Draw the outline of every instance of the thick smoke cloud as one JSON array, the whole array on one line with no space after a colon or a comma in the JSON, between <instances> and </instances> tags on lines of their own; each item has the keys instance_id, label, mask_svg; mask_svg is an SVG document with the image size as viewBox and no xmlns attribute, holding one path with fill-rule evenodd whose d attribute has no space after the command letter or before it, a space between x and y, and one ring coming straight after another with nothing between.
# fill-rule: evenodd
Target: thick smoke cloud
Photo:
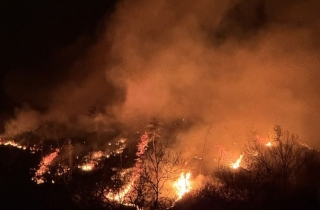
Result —
<instances>
[{"instance_id":1,"label":"thick smoke cloud","mask_svg":"<svg viewBox=\"0 0 320 210\"><path fill-rule=\"evenodd\" d=\"M100 39L89 52L75 63L63 83L53 89L43 112L36 112L31 108L28 112L18 111L15 119L7 123L7 134L13 132L12 125L19 127L26 117L33 114L37 120L28 122L28 129L36 129L42 121L51 121L94 132L96 119L106 127L117 123L122 125L115 128L139 129L154 117L168 124L180 118L194 126L177 134L177 146L188 146L191 155L201 155L206 138L206 152L214 155L218 153L217 144L226 147L234 158L240 154L242 144L251 130L258 130L262 136L271 132L274 125L279 125L299 135L301 140L319 148L320 104L319 91L320 43L318 38L320 34L320 6L318 1L289 0L280 2L275 0L239 0L235 1L215 0L206 0L190 2L176 0L172 1L157 0L153 1L120 1L114 14L107 20L108 30L101 34Z\"/></svg>"},{"instance_id":2,"label":"thick smoke cloud","mask_svg":"<svg viewBox=\"0 0 320 210\"><path fill-rule=\"evenodd\" d=\"M210 150L215 150L218 143L240 154L240 147L252 130L257 130L264 136L271 132L274 125L281 125L285 128L300 135L302 140L319 147L318 141L319 133L317 128L319 124L318 97L319 59L319 3L315 1L277 1L216 1L186 2L178 1L137 1L133 2L125 1L121 3L115 16L114 31L110 36L113 44L111 53L119 62L107 75L127 84L127 97L120 115L123 121L154 117L167 121L178 118L196 121L195 126L187 132L181 133L179 137L182 145L196 146L195 153L200 154L207 135Z\"/></svg>"}]
</instances>

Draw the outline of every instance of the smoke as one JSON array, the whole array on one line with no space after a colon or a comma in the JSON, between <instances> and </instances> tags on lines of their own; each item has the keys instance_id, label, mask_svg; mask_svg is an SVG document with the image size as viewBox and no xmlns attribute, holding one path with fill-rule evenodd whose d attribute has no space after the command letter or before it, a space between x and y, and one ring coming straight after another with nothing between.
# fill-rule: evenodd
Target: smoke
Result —
<instances>
[{"instance_id":1,"label":"smoke","mask_svg":"<svg viewBox=\"0 0 320 210\"><path fill-rule=\"evenodd\" d=\"M12 138L29 131L33 132L39 129L44 123L52 129L46 129L45 133L45 137L50 139L63 138L87 138L98 130L103 137L114 138L121 134L122 130L121 125L115 120L112 110L124 101L125 97L125 89L116 84L105 75L105 70L106 64L103 52L96 55L102 46L100 42L98 47L93 47L84 54L78 57L78 60L66 69L67 72L50 78L51 73L41 78L31 78L27 84L38 83L32 87L27 87L21 92L21 82L14 79L12 75L7 76L7 91L14 100L19 100L23 99L24 103L15 109L15 117L9 120L5 124L5 133L2 135L8 138ZM80 39L76 45L62 52L59 59L63 56L68 59L73 56L75 50L79 49L78 45L84 45L83 40ZM94 138L90 137L92 141L97 141L97 134Z\"/></svg>"},{"instance_id":2,"label":"smoke","mask_svg":"<svg viewBox=\"0 0 320 210\"><path fill-rule=\"evenodd\" d=\"M237 158L250 131L257 130L263 135L267 135L275 125L279 125L300 136L301 140L319 148L320 104L319 91L320 43L318 38L320 34L320 6L318 1L310 0L281 1L271 0L206 0L187 2L179 0L169 1L160 0L150 1L136 0L138 1L120 1L111 17L106 22L107 30L100 34L98 42L72 66L64 82L56 86L50 93L49 101L45 105L45 110L41 112L30 111L37 119L29 123L28 129L35 129L41 121L53 121L93 133L97 115L104 128L119 124L112 132L116 137L124 129L133 130L141 128L153 117L168 124L178 119L183 120L191 125L188 130L178 133L176 145L181 148L188 147L191 155L213 154L218 159L219 150L216 145L224 146L235 153L230 155ZM23 128L27 114L21 109L15 119L6 123L7 133L13 130L13 126Z\"/></svg>"},{"instance_id":3,"label":"smoke","mask_svg":"<svg viewBox=\"0 0 320 210\"><path fill-rule=\"evenodd\" d=\"M126 100L120 114L121 121L134 121L138 119L156 117L164 121L183 119L194 122L191 128L178 134L177 147L188 152L189 157L196 156L212 160L219 157L219 145L226 148L231 159L237 159L251 131L258 130L261 136L267 136L271 132L274 125L280 125L294 133L300 134L301 140L319 148L318 140L319 112L317 108L319 86L316 78L319 78L319 43L318 39L319 31L319 3L312 1L283 1L280 6L277 1L214 1L190 2L177 1L137 1L133 2L125 1L120 4L115 15L114 31L110 36L113 44L111 54L118 62L107 75L127 85Z\"/></svg>"}]
</instances>

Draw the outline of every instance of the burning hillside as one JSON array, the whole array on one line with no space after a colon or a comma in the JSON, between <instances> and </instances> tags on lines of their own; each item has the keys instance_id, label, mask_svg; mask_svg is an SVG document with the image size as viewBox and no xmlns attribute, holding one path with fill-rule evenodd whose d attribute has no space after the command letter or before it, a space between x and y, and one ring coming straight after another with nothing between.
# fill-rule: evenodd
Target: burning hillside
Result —
<instances>
[{"instance_id":1,"label":"burning hillside","mask_svg":"<svg viewBox=\"0 0 320 210\"><path fill-rule=\"evenodd\" d=\"M256 135L251 142L247 145L238 159L232 159L230 155L221 145L217 146L220 151L219 157L220 161L214 170L215 176L209 175L213 172L202 169L202 159L196 164L192 163L193 159L182 156L170 147L163 138L160 123L153 121L147 128L147 132L140 136L140 140L137 144L136 155L131 161L127 159L130 154L126 144L127 139L121 138L115 144L116 148L113 152L91 151L80 156L74 154L75 144L69 139L58 148L52 149L48 154L44 154L45 144L36 150L25 148L13 140L1 140L2 147L15 148L33 154L41 154L42 158L37 168L34 168L32 180L38 184L50 183L54 185L62 185L73 188L74 203L81 203L88 199L94 198L98 200L101 206L126 206L144 209L153 206L157 209L178 205L191 196L196 196L204 190L210 190L215 195L227 200L239 199L244 202L250 198L247 185L242 186L237 180L249 179L255 183L255 179L246 176L259 176L259 185L256 190L261 190L259 186L280 175L288 181L287 186L300 186L293 180L300 179L302 164L308 162L316 151L298 140L298 137L283 130L279 127L275 127L275 131L271 136L263 137ZM83 188L89 188L88 194L84 194ZM285 173L281 172L282 168L287 168Z\"/></svg>"},{"instance_id":2,"label":"burning hillside","mask_svg":"<svg viewBox=\"0 0 320 210\"><path fill-rule=\"evenodd\" d=\"M164 209L192 197L203 195L204 203L212 201L243 204L250 199L272 210L271 202L264 201L265 196L276 202L282 196L290 200L300 192L308 192L313 201L319 185L317 179L311 176L318 173L318 161L320 114L319 80L320 76L320 3L315 0L210 0L194 1L172 0L137 1L123 0L70 1L50 2L46 1L18 3L11 1L3 7L5 23L0 51L4 50L1 67L0 102L0 148L10 152L12 159L3 162L4 168L22 154L32 158L33 162L28 165L28 181L33 180L36 190L54 186L63 188L77 206L112 209L122 206L132 206L142 209ZM303 141L276 126L274 131L270 130L274 125L283 125L291 131L298 133ZM229 209L219 205L216 209Z\"/></svg>"}]
</instances>

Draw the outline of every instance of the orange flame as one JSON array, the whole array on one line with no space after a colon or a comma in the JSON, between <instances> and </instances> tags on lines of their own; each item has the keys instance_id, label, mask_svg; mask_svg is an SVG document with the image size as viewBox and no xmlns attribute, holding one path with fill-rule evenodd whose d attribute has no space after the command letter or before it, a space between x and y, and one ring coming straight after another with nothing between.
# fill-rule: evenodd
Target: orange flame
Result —
<instances>
[{"instance_id":1,"label":"orange flame","mask_svg":"<svg viewBox=\"0 0 320 210\"><path fill-rule=\"evenodd\" d=\"M54 159L56 158L60 150L58 149L55 150L55 151L44 157L39 165L39 169L36 171L35 175L36 176L31 179L34 180L37 184L41 184L45 182L45 177L43 175L49 171L49 167Z\"/></svg>"},{"instance_id":2,"label":"orange flame","mask_svg":"<svg viewBox=\"0 0 320 210\"><path fill-rule=\"evenodd\" d=\"M273 146L272 143L273 142L267 142L265 145L269 147Z\"/></svg>"},{"instance_id":3,"label":"orange flame","mask_svg":"<svg viewBox=\"0 0 320 210\"><path fill-rule=\"evenodd\" d=\"M83 164L79 165L78 164L78 169L79 168L84 171L91 171L98 165L100 160L105 156L104 152L100 151L95 151L84 157L85 162Z\"/></svg>"},{"instance_id":4,"label":"orange flame","mask_svg":"<svg viewBox=\"0 0 320 210\"><path fill-rule=\"evenodd\" d=\"M0 138L0 145L9 146L7 145L14 147L25 150L27 149L27 147L19 144L17 143L13 140L6 141Z\"/></svg>"},{"instance_id":5,"label":"orange flame","mask_svg":"<svg viewBox=\"0 0 320 210\"><path fill-rule=\"evenodd\" d=\"M121 190L118 192L109 192L106 196L106 198L114 202L125 204L127 203L124 203L124 200L126 196L130 191L131 190L133 185L133 181L132 181Z\"/></svg>"},{"instance_id":6,"label":"orange flame","mask_svg":"<svg viewBox=\"0 0 320 210\"><path fill-rule=\"evenodd\" d=\"M236 160L236 162L230 164L230 167L234 169L236 169L240 167L240 165L243 155L239 155L241 156Z\"/></svg>"},{"instance_id":7,"label":"orange flame","mask_svg":"<svg viewBox=\"0 0 320 210\"><path fill-rule=\"evenodd\" d=\"M95 165L93 162L88 162L90 163L86 163L82 165L81 165L77 167L84 171L90 171L94 169Z\"/></svg>"},{"instance_id":8,"label":"orange flame","mask_svg":"<svg viewBox=\"0 0 320 210\"><path fill-rule=\"evenodd\" d=\"M187 193L191 190L190 177L191 175L189 171L188 173L184 174L185 173L181 173L180 177L173 185L176 190L176 193L178 197L178 199L181 199L185 193Z\"/></svg>"}]
</instances>

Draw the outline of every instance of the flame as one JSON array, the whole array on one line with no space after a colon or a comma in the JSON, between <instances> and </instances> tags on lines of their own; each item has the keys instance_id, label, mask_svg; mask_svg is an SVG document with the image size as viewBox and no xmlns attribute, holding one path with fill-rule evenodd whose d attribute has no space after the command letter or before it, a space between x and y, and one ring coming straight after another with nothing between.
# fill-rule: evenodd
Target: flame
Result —
<instances>
[{"instance_id":1,"label":"flame","mask_svg":"<svg viewBox=\"0 0 320 210\"><path fill-rule=\"evenodd\" d=\"M243 155L239 155L241 156L236 160L236 162L230 164L230 167L234 169L235 169L239 168Z\"/></svg>"},{"instance_id":2,"label":"flame","mask_svg":"<svg viewBox=\"0 0 320 210\"><path fill-rule=\"evenodd\" d=\"M7 145L14 147L25 150L27 149L27 147L19 144L17 143L13 140L6 141L2 139L0 139L0 145L9 146Z\"/></svg>"},{"instance_id":3,"label":"flame","mask_svg":"<svg viewBox=\"0 0 320 210\"><path fill-rule=\"evenodd\" d=\"M93 170L95 166L94 162L88 162L90 163L86 163L82 165L80 165L77 167L84 171L89 171Z\"/></svg>"},{"instance_id":4,"label":"flame","mask_svg":"<svg viewBox=\"0 0 320 210\"><path fill-rule=\"evenodd\" d=\"M108 156L103 153L105 152L99 151L95 151L91 153L83 158L84 159L84 163L80 165L78 165L78 169L79 168L84 171L91 171L98 165L100 160L105 156Z\"/></svg>"},{"instance_id":5,"label":"flame","mask_svg":"<svg viewBox=\"0 0 320 210\"><path fill-rule=\"evenodd\" d=\"M87 155L83 158L84 163L80 165L78 165L78 169L79 168L84 171L91 171L98 165L100 160L104 157L107 156L101 151L94 151Z\"/></svg>"},{"instance_id":6,"label":"flame","mask_svg":"<svg viewBox=\"0 0 320 210\"><path fill-rule=\"evenodd\" d=\"M189 172L185 174L183 173L181 173L180 177L173 185L176 190L176 193L178 197L178 199L181 199L185 193L188 193L191 189L190 179L191 173Z\"/></svg>"},{"instance_id":7,"label":"flame","mask_svg":"<svg viewBox=\"0 0 320 210\"><path fill-rule=\"evenodd\" d=\"M265 145L269 147L274 146L271 144L273 143L269 141L269 143L268 141Z\"/></svg>"},{"instance_id":8,"label":"flame","mask_svg":"<svg viewBox=\"0 0 320 210\"><path fill-rule=\"evenodd\" d=\"M108 152L98 151L94 151L87 155L83 157L82 164L78 165L78 169L79 168L84 171L91 171L95 169L99 164L101 160L105 158L109 158L112 154L113 156L120 155L121 155L126 146L125 141L127 140L125 139L121 139L116 143L117 147L116 149L112 151L107 153ZM111 145L111 143L108 144Z\"/></svg>"},{"instance_id":9,"label":"flame","mask_svg":"<svg viewBox=\"0 0 320 210\"><path fill-rule=\"evenodd\" d=\"M126 196L131 190L134 183L132 180L131 182L118 192L109 192L106 196L106 198L114 202L122 203L123 204L127 204L123 202L125 201L124 200Z\"/></svg>"},{"instance_id":10,"label":"flame","mask_svg":"<svg viewBox=\"0 0 320 210\"><path fill-rule=\"evenodd\" d=\"M105 195L106 198L114 202L121 203L124 205L132 206L136 206L135 205L127 201L125 201L125 199L127 195L131 191L133 187L136 183L140 176L139 172L141 169L142 165L141 157L145 152L148 145L149 139L147 134L145 132L145 134L141 136L141 138L140 142L137 146L138 150L136 154L138 158L135 163L134 167L132 168L133 172L131 175L130 182L118 192L110 191ZM125 170L120 173L121 177L123 177L131 170ZM126 139L122 139L121 138L120 143L124 144L124 143ZM123 151L124 147L123 145L122 147L120 147L121 152ZM108 144L111 145L111 143Z\"/></svg>"},{"instance_id":11,"label":"flame","mask_svg":"<svg viewBox=\"0 0 320 210\"><path fill-rule=\"evenodd\" d=\"M49 168L48 168L52 162L57 156L59 152L59 149L56 149L55 151L44 157L43 158L39 165L39 169L36 171L35 176L31 179L33 180L38 184L44 183L45 181L44 174L49 171Z\"/></svg>"}]
</instances>

